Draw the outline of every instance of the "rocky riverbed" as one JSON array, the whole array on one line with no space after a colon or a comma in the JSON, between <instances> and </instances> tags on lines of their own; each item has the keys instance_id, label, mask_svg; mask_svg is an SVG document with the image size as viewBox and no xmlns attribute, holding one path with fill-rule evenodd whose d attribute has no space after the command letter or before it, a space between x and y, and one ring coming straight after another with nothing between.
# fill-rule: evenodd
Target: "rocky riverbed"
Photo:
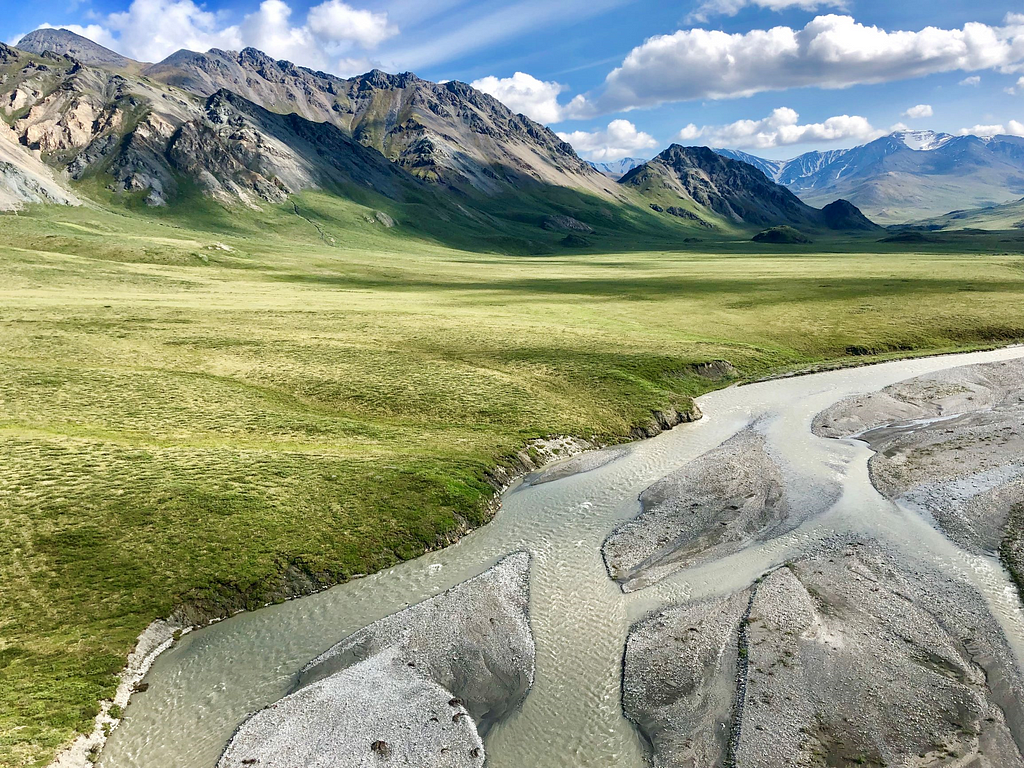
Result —
<instances>
[{"instance_id":1,"label":"rocky riverbed","mask_svg":"<svg viewBox=\"0 0 1024 768\"><path fill-rule=\"evenodd\" d=\"M483 574L419 604L382 619L357 632L309 663L300 675L297 691L249 718L232 739L218 764L219 768L239 768L252 765L273 768L342 768L386 763L423 768L454 768L483 765L485 754L481 734L516 708L526 696L534 679L535 645L528 621L530 554L521 552L509 556Z\"/></svg>"},{"instance_id":2,"label":"rocky riverbed","mask_svg":"<svg viewBox=\"0 0 1024 768\"><path fill-rule=\"evenodd\" d=\"M789 497L783 468L758 425L752 425L711 451L658 481L640 494L641 514L617 527L604 542L602 551L609 576L620 584L624 592L635 592L682 570L726 557L758 542L766 541L794 529L805 519L826 509L837 498L838 490L834 483L823 483L820 494L804 495L798 508Z\"/></svg>"},{"instance_id":3,"label":"rocky riverbed","mask_svg":"<svg viewBox=\"0 0 1024 768\"><path fill-rule=\"evenodd\" d=\"M1024 766L1015 738L1024 723L1024 684L1009 646L978 592L927 565L908 561L905 555L873 540L832 541L816 552L772 571L750 588L729 596L660 610L631 629L624 660L623 709L651 743L655 767L736 766L766 768L787 765L860 766Z\"/></svg>"},{"instance_id":4,"label":"rocky riverbed","mask_svg":"<svg viewBox=\"0 0 1024 768\"><path fill-rule=\"evenodd\" d=\"M1024 585L1024 442L1024 362L1017 360L940 371L898 383L879 392L842 401L819 415L814 422L814 433L828 437L860 437L876 452L869 462L872 483L884 495L928 515L959 546L972 553L1000 554L1019 586Z\"/></svg>"}]
</instances>

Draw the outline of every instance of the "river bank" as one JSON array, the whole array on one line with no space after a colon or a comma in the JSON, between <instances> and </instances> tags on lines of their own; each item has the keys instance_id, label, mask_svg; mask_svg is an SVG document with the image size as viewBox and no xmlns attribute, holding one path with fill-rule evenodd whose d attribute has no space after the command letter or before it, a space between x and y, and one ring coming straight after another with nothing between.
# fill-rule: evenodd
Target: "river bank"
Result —
<instances>
[{"instance_id":1,"label":"river bank","mask_svg":"<svg viewBox=\"0 0 1024 768\"><path fill-rule=\"evenodd\" d=\"M667 579L627 597L607 577L599 548L611 529L637 515L637 494L758 420L770 446L789 445L802 452L799 466L783 460L780 471L791 486L802 476L839 473L846 488L843 499L822 516L833 527L858 523L845 511L857 496L873 491L867 478L867 450L813 437L808 430L814 415L849 394L876 390L917 373L991 356L1020 356L1021 350L1001 350L995 353L915 360L714 392L698 401L711 418L643 442L610 450L618 455L584 473L549 482L520 484L506 494L504 508L491 523L448 549L309 598L249 614L187 636L154 666L151 691L180 703L174 711L165 709L157 698L139 697L102 758L105 766L147 766L153 750L164 750L181 766L210 766L241 717L288 692L297 669L345 634L477 574L505 552L524 547L535 554L531 618L537 638L537 682L522 711L487 735L488 765L555 764L566 748L597 766L612 755L624 765L643 764L645 748L619 712L619 666L628 626L657 606L729 592L731 584L739 588L818 541L820 520L806 522L787 534ZM895 525L877 493L867 508L880 510L871 520L891 535L928 539L910 518ZM181 752L179 724L183 715L192 724L187 751ZM230 671L217 664L225 653L235 660ZM272 673L256 680L254 666ZM970 569L954 561L955 572ZM195 737L195 725L201 723L203 734ZM800 395L789 388L799 381ZM856 468L863 457L863 478ZM566 699L567 689L579 695Z\"/></svg>"}]
</instances>

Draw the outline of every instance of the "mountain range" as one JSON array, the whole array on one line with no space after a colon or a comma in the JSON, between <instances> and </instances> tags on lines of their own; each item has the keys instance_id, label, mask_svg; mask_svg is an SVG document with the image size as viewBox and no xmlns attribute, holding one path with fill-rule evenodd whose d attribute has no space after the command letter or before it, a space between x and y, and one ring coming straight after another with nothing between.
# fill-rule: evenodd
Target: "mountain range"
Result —
<instances>
[{"instance_id":1,"label":"mountain range","mask_svg":"<svg viewBox=\"0 0 1024 768\"><path fill-rule=\"evenodd\" d=\"M559 243L578 247L610 233L647 232L671 239L687 234L734 236L755 228L786 225L804 229L865 229L860 216L831 216L805 203L747 163L721 157L706 149L673 146L649 162L623 161L618 168L634 165L617 181L583 160L553 132L463 82L432 83L409 73L389 74L376 70L348 80L276 60L257 50L178 52L155 64L132 61L67 30L44 29L26 35L15 48L0 44L0 207L37 202L75 204L92 195L162 207L193 203L197 195L227 207L277 205L305 191L323 191L382 213L367 220L405 224L442 239L461 229L527 250Z\"/></svg>"},{"instance_id":2,"label":"mountain range","mask_svg":"<svg viewBox=\"0 0 1024 768\"><path fill-rule=\"evenodd\" d=\"M615 161L607 162L592 162L588 161L591 166L608 177L617 180L633 169L647 162L648 160L631 157L626 157Z\"/></svg>"},{"instance_id":3,"label":"mountain range","mask_svg":"<svg viewBox=\"0 0 1024 768\"><path fill-rule=\"evenodd\" d=\"M956 136L928 131L898 131L861 146L849 149L807 153L787 161L769 160L735 150L717 149L718 154L754 165L772 180L785 186L813 206L838 198L848 199L879 223L894 224L934 217L958 209L990 207L1018 199L1024 194L1024 138L1009 136L980 137L971 135Z\"/></svg>"}]
</instances>

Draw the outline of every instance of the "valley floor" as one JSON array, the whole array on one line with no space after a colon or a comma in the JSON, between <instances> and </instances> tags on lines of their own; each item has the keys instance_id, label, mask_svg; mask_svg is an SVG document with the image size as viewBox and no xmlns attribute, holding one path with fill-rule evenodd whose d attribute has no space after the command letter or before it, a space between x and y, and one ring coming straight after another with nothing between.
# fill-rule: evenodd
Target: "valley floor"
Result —
<instances>
[{"instance_id":1,"label":"valley floor","mask_svg":"<svg viewBox=\"0 0 1024 768\"><path fill-rule=\"evenodd\" d=\"M728 383L805 367L995 345L1024 339L1024 262L1018 253L874 253L870 242L835 253L718 242L694 252L645 251L518 257L457 251L410 239L355 216L310 220L283 212L252 216L230 229L90 209L49 208L0 219L0 541L0 767L44 765L78 731L89 729L99 700L110 696L135 637L153 619L180 609L192 620L217 616L389 566L455 539L489 519L493 471L532 438L564 433L613 443L652 423L652 410L688 409L692 397Z\"/></svg>"}]
</instances>

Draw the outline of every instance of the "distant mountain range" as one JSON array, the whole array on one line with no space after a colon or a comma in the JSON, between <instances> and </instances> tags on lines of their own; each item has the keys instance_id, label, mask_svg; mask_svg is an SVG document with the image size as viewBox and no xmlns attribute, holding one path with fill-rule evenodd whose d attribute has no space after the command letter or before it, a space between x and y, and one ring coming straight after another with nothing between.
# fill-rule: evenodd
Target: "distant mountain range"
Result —
<instances>
[{"instance_id":1,"label":"distant mountain range","mask_svg":"<svg viewBox=\"0 0 1024 768\"><path fill-rule=\"evenodd\" d=\"M773 182L751 164L726 158L705 147L685 147L673 145L652 160L631 170L619 181L624 185L636 189L649 198L664 202L666 211L672 211L675 205L674 215L701 220L710 215L722 220L768 227L784 224L805 230L869 230L878 228L847 201L837 201L838 208L817 209L806 204L786 188Z\"/></svg>"},{"instance_id":2,"label":"distant mountain range","mask_svg":"<svg viewBox=\"0 0 1024 768\"><path fill-rule=\"evenodd\" d=\"M718 154L754 165L774 181L787 187L808 203L821 204L840 197L851 201L873 219L886 224L900 223L937 216L955 209L987 207L1015 200L1024 195L1024 139L1010 136L955 136L927 131L900 131L851 149L807 153L788 161L773 161L735 150L717 149Z\"/></svg>"},{"instance_id":3,"label":"distant mountain range","mask_svg":"<svg viewBox=\"0 0 1024 768\"><path fill-rule=\"evenodd\" d=\"M197 193L228 207L279 204L306 190L322 190L370 208L367 219L447 238L468 228L476 235L518 249L589 245L591 238L646 230L664 237L734 235L783 224L807 230L863 230L872 226L849 204L824 210L811 207L746 163L727 159L709 150L673 146L649 162L628 159L596 169L546 127L510 110L494 98L460 82L432 83L409 73L394 75L375 70L348 80L275 60L258 50L179 52L154 65L133 61L64 29L30 32L16 48L0 45L0 208L35 202L77 204L87 189L156 206L194 205ZM396 214L372 216L375 205Z\"/></svg>"},{"instance_id":4,"label":"distant mountain range","mask_svg":"<svg viewBox=\"0 0 1024 768\"><path fill-rule=\"evenodd\" d=\"M602 162L600 163L588 161L589 165L610 178L617 180L633 169L647 162L647 160L631 157L627 157L613 162Z\"/></svg>"}]
</instances>

